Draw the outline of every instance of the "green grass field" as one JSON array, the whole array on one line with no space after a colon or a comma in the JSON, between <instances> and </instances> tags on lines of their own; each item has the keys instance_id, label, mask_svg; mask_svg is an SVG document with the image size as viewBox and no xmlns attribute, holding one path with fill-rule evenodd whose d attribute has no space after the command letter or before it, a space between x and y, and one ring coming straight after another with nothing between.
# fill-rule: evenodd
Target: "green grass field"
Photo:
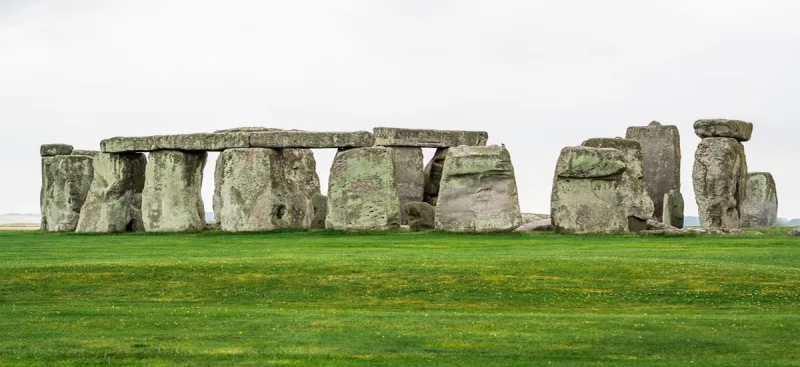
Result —
<instances>
[{"instance_id":1,"label":"green grass field","mask_svg":"<svg viewBox=\"0 0 800 367\"><path fill-rule=\"evenodd\" d=\"M762 236L599 237L516 234L460 235L437 233L389 233L291 232L256 234L208 233L159 235L89 235L0 232L0 365L275 365L298 366L339 365L479 366L500 365L719 365L800 365L800 239L787 237L784 230L771 230Z\"/></svg>"}]
</instances>

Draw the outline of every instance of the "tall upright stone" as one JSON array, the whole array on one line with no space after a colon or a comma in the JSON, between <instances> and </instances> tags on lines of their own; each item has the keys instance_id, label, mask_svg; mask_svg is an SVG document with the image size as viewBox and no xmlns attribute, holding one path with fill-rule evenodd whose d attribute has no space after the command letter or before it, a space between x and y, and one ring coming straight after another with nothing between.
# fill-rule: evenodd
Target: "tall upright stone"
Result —
<instances>
[{"instance_id":1,"label":"tall upright stone","mask_svg":"<svg viewBox=\"0 0 800 367\"><path fill-rule=\"evenodd\" d=\"M144 228L148 232L165 232L196 231L203 230L206 226L203 201L201 194L203 171L207 157L207 152L192 152L172 150L159 150L150 153L145 175L145 184L142 194L142 212Z\"/></svg>"},{"instance_id":2,"label":"tall upright stone","mask_svg":"<svg viewBox=\"0 0 800 367\"><path fill-rule=\"evenodd\" d=\"M556 167L551 197L551 218L554 230L560 233L620 233L628 231L628 211L623 202L623 196L619 193L626 167L624 155L618 149L580 146L581 147L566 147L561 151Z\"/></svg>"},{"instance_id":3,"label":"tall upright stone","mask_svg":"<svg viewBox=\"0 0 800 367\"><path fill-rule=\"evenodd\" d=\"M45 231L74 231L78 225L81 209L86 199L93 177L92 157L80 155L57 155L55 156L43 156L41 162L42 184L40 194L41 229ZM64 149L61 153L69 154ZM43 150L43 154L50 153Z\"/></svg>"},{"instance_id":4,"label":"tall upright stone","mask_svg":"<svg viewBox=\"0 0 800 367\"><path fill-rule=\"evenodd\" d=\"M479 232L512 230L522 224L521 212L519 208L518 193L514 170L509 152L503 146L461 146L450 148L447 154L441 178L435 216L436 228L446 231L465 232Z\"/></svg>"},{"instance_id":5,"label":"tall upright stone","mask_svg":"<svg viewBox=\"0 0 800 367\"><path fill-rule=\"evenodd\" d=\"M744 214L742 220L742 227L768 227L775 226L777 220L778 200L775 181L771 173L765 172L754 172L748 174L747 189L747 193L744 201L743 208Z\"/></svg>"},{"instance_id":6,"label":"tall upright stone","mask_svg":"<svg viewBox=\"0 0 800 367\"><path fill-rule=\"evenodd\" d=\"M672 125L662 126L658 121L653 121L647 126L628 127L626 134L627 139L636 140L641 144L642 150L643 180L644 187L654 205L654 212L653 216L656 220L663 221L663 197L672 190L680 190L681 185L680 178L681 154L679 129Z\"/></svg>"},{"instance_id":7,"label":"tall upright stone","mask_svg":"<svg viewBox=\"0 0 800 367\"><path fill-rule=\"evenodd\" d=\"M236 148L223 151L219 157L215 181L219 182L217 210L219 214L220 228L224 231L265 231L283 228L310 228L314 215L312 199L320 190L313 153L307 149Z\"/></svg>"},{"instance_id":8,"label":"tall upright stone","mask_svg":"<svg viewBox=\"0 0 800 367\"><path fill-rule=\"evenodd\" d=\"M144 230L141 211L142 193L144 185L147 160L144 154L138 153L96 153L93 159L93 167L94 175L87 198L81 210L80 219L75 231L79 232L110 233L115 232L135 232Z\"/></svg>"},{"instance_id":9,"label":"tall upright stone","mask_svg":"<svg viewBox=\"0 0 800 367\"><path fill-rule=\"evenodd\" d=\"M734 138L720 137L708 137L702 139L696 150L693 171L693 178L694 190L701 225L705 227L728 228L738 229L741 223L742 205L746 196L747 184L747 163L743 145Z\"/></svg>"},{"instance_id":10,"label":"tall upright stone","mask_svg":"<svg viewBox=\"0 0 800 367\"><path fill-rule=\"evenodd\" d=\"M441 178L444 167L445 161L449 148L437 148L434 155L425 167L423 174L424 180L423 197L423 201L435 207L438 199Z\"/></svg>"},{"instance_id":11,"label":"tall upright stone","mask_svg":"<svg viewBox=\"0 0 800 367\"><path fill-rule=\"evenodd\" d=\"M329 180L328 199L328 209L325 228L349 230L378 230L398 228L400 220L400 203L395 166L395 154L390 148L378 147L366 147L339 151L333 161Z\"/></svg>"},{"instance_id":12,"label":"tall upright stone","mask_svg":"<svg viewBox=\"0 0 800 367\"><path fill-rule=\"evenodd\" d=\"M423 155L422 148L416 147L392 147L390 148L394 154L396 178L397 182L401 208L400 215L401 224L407 224L407 218L403 209L406 203L413 202L418 202L423 200L424 183L423 163Z\"/></svg>"},{"instance_id":13,"label":"tall upright stone","mask_svg":"<svg viewBox=\"0 0 800 367\"><path fill-rule=\"evenodd\" d=\"M683 228L684 224L684 200L680 190L671 190L670 192L664 195L663 208L663 224L677 228Z\"/></svg>"},{"instance_id":14,"label":"tall upright stone","mask_svg":"<svg viewBox=\"0 0 800 367\"><path fill-rule=\"evenodd\" d=\"M645 189L643 183L643 155L640 143L635 140L616 138L595 138L583 141L582 146L600 148L610 148L619 150L622 154L626 168L622 175L618 191L621 196L622 205L627 209L628 228L630 232L636 232L647 229L647 220L652 218L654 211L654 204Z\"/></svg>"}]
</instances>

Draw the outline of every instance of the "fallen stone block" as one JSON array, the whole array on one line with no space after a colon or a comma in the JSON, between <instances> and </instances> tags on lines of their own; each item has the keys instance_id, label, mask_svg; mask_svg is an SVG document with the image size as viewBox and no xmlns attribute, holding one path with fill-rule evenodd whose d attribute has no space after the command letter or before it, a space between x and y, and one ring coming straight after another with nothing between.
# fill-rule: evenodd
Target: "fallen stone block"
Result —
<instances>
[{"instance_id":1,"label":"fallen stone block","mask_svg":"<svg viewBox=\"0 0 800 367\"><path fill-rule=\"evenodd\" d=\"M380 146L419 147L441 148L448 147L453 147L462 145L475 146L485 146L488 139L488 133L484 131L468 131L446 130L418 129L413 129L382 127L377 127L372 130L375 137L375 145Z\"/></svg>"},{"instance_id":2,"label":"fallen stone block","mask_svg":"<svg viewBox=\"0 0 800 367\"><path fill-rule=\"evenodd\" d=\"M643 180L644 187L654 205L653 217L659 221L664 220L663 213L663 197L672 190L680 190L681 184L681 155L680 136L678 128L672 125L663 126L655 120L647 126L628 127L625 138L638 141L642 148Z\"/></svg>"},{"instance_id":3,"label":"fallen stone block","mask_svg":"<svg viewBox=\"0 0 800 367\"><path fill-rule=\"evenodd\" d=\"M753 127L753 123L738 120L716 119L707 119L703 120L697 120L694 124L694 128L696 135L702 138L717 137L728 138L732 138L741 142L750 140L752 135Z\"/></svg>"},{"instance_id":4,"label":"fallen stone block","mask_svg":"<svg viewBox=\"0 0 800 367\"><path fill-rule=\"evenodd\" d=\"M412 231L417 231L430 230L435 228L435 207L427 203L421 202L409 202L404 206L405 215L408 220L409 229Z\"/></svg>"},{"instance_id":5,"label":"fallen stone block","mask_svg":"<svg viewBox=\"0 0 800 367\"><path fill-rule=\"evenodd\" d=\"M144 187L147 159L143 153L98 153L93 160L93 166L94 176L86 200L82 207L76 231L94 233L135 232L144 230L141 211L142 193Z\"/></svg>"},{"instance_id":6,"label":"fallen stone block","mask_svg":"<svg viewBox=\"0 0 800 367\"><path fill-rule=\"evenodd\" d=\"M313 212L313 217L312 221L311 228L324 229L327 215L327 211L328 199L326 195L319 194L315 194L312 198Z\"/></svg>"},{"instance_id":7,"label":"fallen stone block","mask_svg":"<svg viewBox=\"0 0 800 367\"><path fill-rule=\"evenodd\" d=\"M748 174L747 189L747 193L742 208L743 212L742 221L742 227L769 227L774 226L777 222L778 201L775 182L773 177L770 173L764 172L754 172Z\"/></svg>"},{"instance_id":8,"label":"fallen stone block","mask_svg":"<svg viewBox=\"0 0 800 367\"><path fill-rule=\"evenodd\" d=\"M791 229L788 233L789 236L795 237L800 236L800 227L796 227L796 228Z\"/></svg>"},{"instance_id":9,"label":"fallen stone block","mask_svg":"<svg viewBox=\"0 0 800 367\"><path fill-rule=\"evenodd\" d=\"M450 148L447 154L440 184L439 194L436 206L436 228L446 231L461 232L479 232L512 230L522 224L515 174L510 155L504 146L461 146Z\"/></svg>"},{"instance_id":10,"label":"fallen stone block","mask_svg":"<svg viewBox=\"0 0 800 367\"><path fill-rule=\"evenodd\" d=\"M145 184L142 194L142 214L144 227L147 232L165 232L200 231L206 228L205 211L201 194L203 171L208 154L204 152L191 152L168 150L160 150L150 153L145 175Z\"/></svg>"},{"instance_id":11,"label":"fallen stone block","mask_svg":"<svg viewBox=\"0 0 800 367\"><path fill-rule=\"evenodd\" d=\"M408 224L403 208L406 203L411 202L419 202L423 200L424 182L425 182L423 170L423 155L422 148L412 147L390 147L394 154L396 178L397 182L401 208L400 215L401 224Z\"/></svg>"},{"instance_id":12,"label":"fallen stone block","mask_svg":"<svg viewBox=\"0 0 800 367\"><path fill-rule=\"evenodd\" d=\"M371 147L374 143L374 138L371 133L362 131L356 132L324 132L294 131L289 130L285 131L261 132L254 132L250 133L250 146L254 147L273 148L344 148Z\"/></svg>"},{"instance_id":13,"label":"fallen stone block","mask_svg":"<svg viewBox=\"0 0 800 367\"><path fill-rule=\"evenodd\" d=\"M42 184L40 194L41 229L45 231L75 231L79 221L81 209L86 199L93 177L92 158L87 156L60 155L49 157L43 157L41 162Z\"/></svg>"},{"instance_id":14,"label":"fallen stone block","mask_svg":"<svg viewBox=\"0 0 800 367\"><path fill-rule=\"evenodd\" d=\"M515 229L515 231L522 232L547 231L552 230L552 223L550 219L542 219L530 222L529 222L522 225Z\"/></svg>"},{"instance_id":15,"label":"fallen stone block","mask_svg":"<svg viewBox=\"0 0 800 367\"><path fill-rule=\"evenodd\" d=\"M70 155L73 150L73 146L65 144L45 144L40 146L40 157L49 157L63 155Z\"/></svg>"}]
</instances>

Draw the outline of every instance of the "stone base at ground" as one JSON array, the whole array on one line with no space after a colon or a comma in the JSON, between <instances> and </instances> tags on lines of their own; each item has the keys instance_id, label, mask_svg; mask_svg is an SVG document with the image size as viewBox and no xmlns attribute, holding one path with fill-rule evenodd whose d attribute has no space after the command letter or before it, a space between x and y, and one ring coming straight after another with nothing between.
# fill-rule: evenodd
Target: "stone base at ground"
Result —
<instances>
[{"instance_id":1,"label":"stone base at ground","mask_svg":"<svg viewBox=\"0 0 800 367\"><path fill-rule=\"evenodd\" d=\"M460 146L449 149L443 170L436 207L436 228L447 231L464 232L504 231L513 229L522 224L514 170L509 153L504 147L498 146L477 147L473 146Z\"/></svg>"},{"instance_id":2,"label":"stone base at ground","mask_svg":"<svg viewBox=\"0 0 800 367\"><path fill-rule=\"evenodd\" d=\"M515 231L522 232L547 231L552 230L552 224L550 219L541 219L526 223L516 228Z\"/></svg>"},{"instance_id":3,"label":"stone base at ground","mask_svg":"<svg viewBox=\"0 0 800 367\"><path fill-rule=\"evenodd\" d=\"M774 226L777 222L778 201L775 182L773 177L770 173L764 172L756 172L748 174L747 193L742 208L743 212L742 221L742 227L769 227Z\"/></svg>"},{"instance_id":4,"label":"stone base at ground","mask_svg":"<svg viewBox=\"0 0 800 367\"><path fill-rule=\"evenodd\" d=\"M316 228L321 229L325 228L325 224L327 215L327 211L328 199L326 195L319 194L315 194L312 198L313 212L313 217L312 221L311 228Z\"/></svg>"},{"instance_id":5,"label":"stone base at ground","mask_svg":"<svg viewBox=\"0 0 800 367\"><path fill-rule=\"evenodd\" d=\"M87 156L58 155L51 157L43 157L41 164L42 184L40 194L41 218L41 229L45 231L74 231L78 225L81 209L86 199L93 177L92 158Z\"/></svg>"},{"instance_id":6,"label":"stone base at ground","mask_svg":"<svg viewBox=\"0 0 800 367\"><path fill-rule=\"evenodd\" d=\"M410 231L418 231L434 229L435 227L435 207L427 203L421 202L407 202L404 208L405 214L408 219L408 223Z\"/></svg>"},{"instance_id":7,"label":"stone base at ground","mask_svg":"<svg viewBox=\"0 0 800 367\"><path fill-rule=\"evenodd\" d=\"M348 230L381 230L398 228L400 224L400 204L394 160L394 153L390 148L370 147L346 150L338 152L331 167L328 195L328 211L326 221L326 228Z\"/></svg>"},{"instance_id":8,"label":"stone base at ground","mask_svg":"<svg viewBox=\"0 0 800 367\"><path fill-rule=\"evenodd\" d=\"M145 176L145 185L142 195L142 214L145 230L149 232L164 232L199 231L206 228L205 213L201 192L203 172L207 157L207 152L188 152L169 150L161 150L150 153Z\"/></svg>"},{"instance_id":9,"label":"stone base at ground","mask_svg":"<svg viewBox=\"0 0 800 367\"><path fill-rule=\"evenodd\" d=\"M391 149L394 154L396 177L401 207L401 224L407 224L405 213L402 209L406 203L413 202L419 202L423 200L424 181L425 182L423 170L423 155L422 148L410 147L392 147Z\"/></svg>"},{"instance_id":10,"label":"stone base at ground","mask_svg":"<svg viewBox=\"0 0 800 367\"><path fill-rule=\"evenodd\" d=\"M143 153L124 153L120 154L106 153L98 153L93 160L94 177L86 200L82 208L76 231L81 232L107 233L120 232L135 232L144 230L141 209L142 193L144 185L147 160Z\"/></svg>"}]
</instances>

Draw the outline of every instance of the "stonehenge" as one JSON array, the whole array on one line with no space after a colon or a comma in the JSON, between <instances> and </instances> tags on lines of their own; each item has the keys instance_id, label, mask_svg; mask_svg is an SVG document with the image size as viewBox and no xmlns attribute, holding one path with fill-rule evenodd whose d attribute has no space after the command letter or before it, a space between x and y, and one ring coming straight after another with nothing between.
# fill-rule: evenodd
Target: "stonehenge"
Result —
<instances>
[{"instance_id":1,"label":"stonehenge","mask_svg":"<svg viewBox=\"0 0 800 367\"><path fill-rule=\"evenodd\" d=\"M664 196L674 190L680 190L681 185L680 174L681 156L680 135L677 127L672 125L664 126L654 120L647 126L637 126L629 127L626 132L626 139L636 140L640 143L642 150L643 182L645 189L654 205L653 218L659 221L664 221L663 212L664 204L663 200Z\"/></svg>"},{"instance_id":2,"label":"stonehenge","mask_svg":"<svg viewBox=\"0 0 800 367\"><path fill-rule=\"evenodd\" d=\"M206 228L205 211L201 191L203 172L207 157L207 152L192 152L173 150L158 150L150 153L145 172L145 182L142 194L142 213L144 229L148 232L200 231Z\"/></svg>"},{"instance_id":3,"label":"stonehenge","mask_svg":"<svg viewBox=\"0 0 800 367\"><path fill-rule=\"evenodd\" d=\"M753 172L748 174L747 187L746 196L742 206L743 211L741 227L770 227L775 225L777 221L777 217L778 201L775 182L772 175L767 172Z\"/></svg>"},{"instance_id":4,"label":"stonehenge","mask_svg":"<svg viewBox=\"0 0 800 367\"><path fill-rule=\"evenodd\" d=\"M81 210L76 232L95 232L100 233L123 232L135 232L144 230L141 211L142 193L144 187L147 159L143 153L98 153L93 159L93 166L94 176L86 199Z\"/></svg>"},{"instance_id":5,"label":"stonehenge","mask_svg":"<svg viewBox=\"0 0 800 367\"><path fill-rule=\"evenodd\" d=\"M405 215L408 220L409 229L412 231L418 231L435 229L435 207L425 202L408 202L404 207Z\"/></svg>"},{"instance_id":6,"label":"stonehenge","mask_svg":"<svg viewBox=\"0 0 800 367\"><path fill-rule=\"evenodd\" d=\"M670 192L664 195L663 202L663 217L662 224L680 229L684 227L684 200L682 194L677 190L670 190Z\"/></svg>"},{"instance_id":7,"label":"stonehenge","mask_svg":"<svg viewBox=\"0 0 800 367\"><path fill-rule=\"evenodd\" d=\"M92 156L70 155L73 147L65 145L50 144L41 147L41 175L42 181L40 193L41 229L47 231L75 231L79 222L81 210L86 199L93 179Z\"/></svg>"},{"instance_id":8,"label":"stonehenge","mask_svg":"<svg viewBox=\"0 0 800 367\"><path fill-rule=\"evenodd\" d=\"M743 205L747 192L748 169L744 147L741 142L749 140L752 133L752 123L735 120L718 120L698 120L694 124L696 134L702 138L695 153L695 160L692 174L695 196L698 207L700 222L703 227L725 228L736 229L740 228L743 212Z\"/></svg>"}]
</instances>

